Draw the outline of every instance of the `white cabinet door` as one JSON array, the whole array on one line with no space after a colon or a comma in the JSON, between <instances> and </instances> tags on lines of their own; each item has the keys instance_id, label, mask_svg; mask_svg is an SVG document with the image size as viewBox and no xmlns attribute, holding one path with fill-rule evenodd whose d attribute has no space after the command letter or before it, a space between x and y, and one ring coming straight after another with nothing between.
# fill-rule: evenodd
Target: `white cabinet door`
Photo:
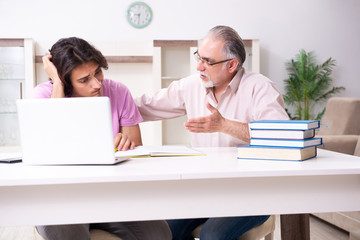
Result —
<instances>
[{"instance_id":1,"label":"white cabinet door","mask_svg":"<svg viewBox=\"0 0 360 240\"><path fill-rule=\"evenodd\" d=\"M34 58L33 41L30 39L0 39L0 147L15 146L20 146L16 104L16 100L27 97L31 92L34 85Z\"/></svg>"}]
</instances>

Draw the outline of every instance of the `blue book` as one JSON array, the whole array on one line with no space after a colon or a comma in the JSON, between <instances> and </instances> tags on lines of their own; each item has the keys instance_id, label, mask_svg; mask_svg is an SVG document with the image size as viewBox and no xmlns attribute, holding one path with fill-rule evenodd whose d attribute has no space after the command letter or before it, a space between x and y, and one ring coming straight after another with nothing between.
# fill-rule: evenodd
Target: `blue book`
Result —
<instances>
[{"instance_id":1,"label":"blue book","mask_svg":"<svg viewBox=\"0 0 360 240\"><path fill-rule=\"evenodd\" d=\"M263 160L267 160L288 161L301 161L313 158L317 156L317 147L315 146L303 148L296 148L265 146L259 146L246 145L242 146L237 146L238 154L237 159Z\"/></svg>"},{"instance_id":2,"label":"blue book","mask_svg":"<svg viewBox=\"0 0 360 240\"><path fill-rule=\"evenodd\" d=\"M320 121L318 120L260 120L258 121L253 121L249 123L250 130L251 129L275 129L280 130L278 129L287 130L291 130L289 129L298 130L304 130L315 129L320 127Z\"/></svg>"},{"instance_id":3,"label":"blue book","mask_svg":"<svg viewBox=\"0 0 360 240\"><path fill-rule=\"evenodd\" d=\"M322 144L322 138L318 138L300 139L279 139L259 138L250 138L250 145L264 146L268 146L289 147L300 147L300 148L313 146L317 146Z\"/></svg>"}]
</instances>

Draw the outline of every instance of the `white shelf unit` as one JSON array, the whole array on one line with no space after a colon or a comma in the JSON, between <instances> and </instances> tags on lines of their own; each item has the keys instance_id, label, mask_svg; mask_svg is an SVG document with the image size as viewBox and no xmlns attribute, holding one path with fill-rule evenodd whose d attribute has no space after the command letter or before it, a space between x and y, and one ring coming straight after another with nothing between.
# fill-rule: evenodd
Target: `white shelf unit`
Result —
<instances>
[{"instance_id":1,"label":"white shelf unit","mask_svg":"<svg viewBox=\"0 0 360 240\"><path fill-rule=\"evenodd\" d=\"M246 59L243 65L246 70L249 71L257 73L260 73L260 46L259 39L244 39L243 41L245 46L246 54Z\"/></svg>"},{"instance_id":2,"label":"white shelf unit","mask_svg":"<svg viewBox=\"0 0 360 240\"><path fill-rule=\"evenodd\" d=\"M153 74L154 80L159 88L165 88L169 86L172 81L175 81L192 74L196 73L196 62L192 54L197 50L198 42L195 40L154 40L154 69ZM187 120L186 116L173 119L163 120L159 126L157 126L158 136L162 136L158 139L158 144L167 145L181 144L186 145L190 145L190 137L188 132L184 128L184 124Z\"/></svg>"},{"instance_id":3,"label":"white shelf unit","mask_svg":"<svg viewBox=\"0 0 360 240\"><path fill-rule=\"evenodd\" d=\"M0 38L0 153L3 149L14 148L18 148L20 145L18 125L16 105L16 100L23 98L30 98L32 94L32 90L34 86L35 73L34 68L34 43L32 39L26 38L18 38L14 39L8 38Z\"/></svg>"}]
</instances>

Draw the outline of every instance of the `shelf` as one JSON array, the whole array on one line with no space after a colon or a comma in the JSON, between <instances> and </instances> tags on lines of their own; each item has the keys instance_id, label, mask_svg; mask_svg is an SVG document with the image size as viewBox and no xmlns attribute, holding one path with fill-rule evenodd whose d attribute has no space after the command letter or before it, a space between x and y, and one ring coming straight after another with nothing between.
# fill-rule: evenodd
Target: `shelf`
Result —
<instances>
[{"instance_id":1,"label":"shelf","mask_svg":"<svg viewBox=\"0 0 360 240\"><path fill-rule=\"evenodd\" d=\"M110 63L152 63L153 61L153 56L105 56L105 57L109 64ZM42 63L42 57L44 56L35 56L35 62L38 63Z\"/></svg>"},{"instance_id":2,"label":"shelf","mask_svg":"<svg viewBox=\"0 0 360 240\"><path fill-rule=\"evenodd\" d=\"M154 47L197 47L198 45L198 41L196 40L154 40L153 43Z\"/></svg>"},{"instance_id":3,"label":"shelf","mask_svg":"<svg viewBox=\"0 0 360 240\"><path fill-rule=\"evenodd\" d=\"M164 76L160 78L163 80L167 80L165 81L174 80L178 80L184 77L169 76Z\"/></svg>"},{"instance_id":4,"label":"shelf","mask_svg":"<svg viewBox=\"0 0 360 240\"><path fill-rule=\"evenodd\" d=\"M244 46L247 47L251 48L253 44L253 41L255 40L251 39L243 39Z\"/></svg>"},{"instance_id":5,"label":"shelf","mask_svg":"<svg viewBox=\"0 0 360 240\"><path fill-rule=\"evenodd\" d=\"M25 79L21 78L11 78L13 79L9 78L0 78L0 81L25 81Z\"/></svg>"},{"instance_id":6,"label":"shelf","mask_svg":"<svg viewBox=\"0 0 360 240\"><path fill-rule=\"evenodd\" d=\"M24 47L24 39L0 39L0 47Z\"/></svg>"},{"instance_id":7,"label":"shelf","mask_svg":"<svg viewBox=\"0 0 360 240\"><path fill-rule=\"evenodd\" d=\"M8 112L0 112L0 115L4 115L11 114L9 115L17 114L17 112L15 111L10 111Z\"/></svg>"},{"instance_id":8,"label":"shelf","mask_svg":"<svg viewBox=\"0 0 360 240\"><path fill-rule=\"evenodd\" d=\"M105 57L109 63L152 63L153 61L153 56L105 56Z\"/></svg>"},{"instance_id":9,"label":"shelf","mask_svg":"<svg viewBox=\"0 0 360 240\"><path fill-rule=\"evenodd\" d=\"M196 40L154 40L153 43L154 47L197 47L198 45L198 41ZM253 41L252 39L243 39L243 44L244 42L245 47L252 47Z\"/></svg>"}]
</instances>

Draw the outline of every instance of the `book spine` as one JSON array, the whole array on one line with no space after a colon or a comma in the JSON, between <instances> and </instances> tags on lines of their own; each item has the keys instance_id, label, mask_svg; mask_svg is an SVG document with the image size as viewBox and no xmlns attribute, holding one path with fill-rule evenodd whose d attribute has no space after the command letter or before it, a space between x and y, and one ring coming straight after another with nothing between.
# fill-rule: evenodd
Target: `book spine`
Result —
<instances>
[{"instance_id":1,"label":"book spine","mask_svg":"<svg viewBox=\"0 0 360 240\"><path fill-rule=\"evenodd\" d=\"M264 146L285 147L295 147L300 148L323 145L322 144L322 138L312 138L303 140L291 139L268 139L270 138L264 139L254 138L250 138L250 145L253 146Z\"/></svg>"},{"instance_id":2,"label":"book spine","mask_svg":"<svg viewBox=\"0 0 360 240\"><path fill-rule=\"evenodd\" d=\"M251 129L250 132L250 138L253 139L276 139L297 140L303 140L313 138L315 135L315 131L314 129L310 130L280 130L268 129L264 130L256 129Z\"/></svg>"},{"instance_id":3,"label":"book spine","mask_svg":"<svg viewBox=\"0 0 360 240\"><path fill-rule=\"evenodd\" d=\"M281 130L309 130L316 129L320 127L320 121L316 120L312 120L306 121L307 120L301 121L294 120L282 121L275 121L277 120L271 121L263 121L259 120L261 121L253 121L249 123L249 128L252 129L257 129L268 130L272 129Z\"/></svg>"}]
</instances>

